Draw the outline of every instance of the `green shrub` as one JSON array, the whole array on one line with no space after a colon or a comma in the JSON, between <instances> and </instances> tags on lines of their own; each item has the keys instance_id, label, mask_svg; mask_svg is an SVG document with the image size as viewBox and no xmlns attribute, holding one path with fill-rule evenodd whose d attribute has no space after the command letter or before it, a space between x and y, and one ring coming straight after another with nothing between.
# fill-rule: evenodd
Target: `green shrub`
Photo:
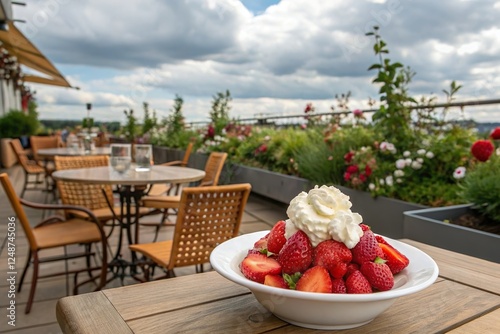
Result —
<instances>
[{"instance_id":1,"label":"green shrub","mask_svg":"<svg viewBox=\"0 0 500 334\"><path fill-rule=\"evenodd\" d=\"M17 138L23 136L30 136L36 134L39 124L36 113L32 112L26 114L22 111L12 110L0 118L0 133L2 138Z\"/></svg>"}]
</instances>

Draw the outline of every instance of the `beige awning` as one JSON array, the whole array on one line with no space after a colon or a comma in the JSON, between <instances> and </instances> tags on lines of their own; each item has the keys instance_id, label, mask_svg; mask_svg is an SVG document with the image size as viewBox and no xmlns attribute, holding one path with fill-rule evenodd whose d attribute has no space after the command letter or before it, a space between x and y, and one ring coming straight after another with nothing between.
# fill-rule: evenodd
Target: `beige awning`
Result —
<instances>
[{"instance_id":1,"label":"beige awning","mask_svg":"<svg viewBox=\"0 0 500 334\"><path fill-rule=\"evenodd\" d=\"M9 31L0 31L0 40L4 48L8 50L11 55L16 56L19 63L29 68L37 71L47 76L47 77L38 76L33 74L25 74L24 81L65 87L72 87L69 83L57 69L17 28L12 22L8 22Z\"/></svg>"}]
</instances>

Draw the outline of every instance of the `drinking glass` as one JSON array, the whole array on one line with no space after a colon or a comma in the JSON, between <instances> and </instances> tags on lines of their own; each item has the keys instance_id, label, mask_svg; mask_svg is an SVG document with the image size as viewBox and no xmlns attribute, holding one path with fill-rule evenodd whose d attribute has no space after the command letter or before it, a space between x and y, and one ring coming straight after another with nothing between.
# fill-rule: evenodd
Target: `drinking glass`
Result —
<instances>
[{"instance_id":1,"label":"drinking glass","mask_svg":"<svg viewBox=\"0 0 500 334\"><path fill-rule=\"evenodd\" d=\"M134 145L134 158L136 165L136 171L148 171L151 169L152 153L152 145L144 144L138 144Z\"/></svg>"},{"instance_id":2,"label":"drinking glass","mask_svg":"<svg viewBox=\"0 0 500 334\"><path fill-rule=\"evenodd\" d=\"M131 162L131 144L110 144L111 151L111 155L110 160L111 167L116 171L120 173L124 173L130 168Z\"/></svg>"}]
</instances>

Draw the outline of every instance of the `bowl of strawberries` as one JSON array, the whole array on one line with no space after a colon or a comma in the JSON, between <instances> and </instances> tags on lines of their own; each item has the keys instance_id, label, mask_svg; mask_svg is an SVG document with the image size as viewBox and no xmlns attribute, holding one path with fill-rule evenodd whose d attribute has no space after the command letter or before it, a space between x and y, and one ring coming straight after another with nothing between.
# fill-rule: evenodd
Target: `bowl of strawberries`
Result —
<instances>
[{"instance_id":1,"label":"bowl of strawberries","mask_svg":"<svg viewBox=\"0 0 500 334\"><path fill-rule=\"evenodd\" d=\"M368 226L361 224L363 232L358 243L349 249L344 243L330 239L319 242L314 246L307 234L300 230L285 238L285 221L280 221L269 231L263 231L242 235L218 245L213 251L210 258L211 265L217 272L226 278L249 289L258 301L269 311L282 320L301 327L328 330L348 329L361 326L369 323L392 305L397 298L416 293L428 287L435 282L439 271L435 261L425 253L412 246L390 238L375 234Z\"/></svg>"}]
</instances>

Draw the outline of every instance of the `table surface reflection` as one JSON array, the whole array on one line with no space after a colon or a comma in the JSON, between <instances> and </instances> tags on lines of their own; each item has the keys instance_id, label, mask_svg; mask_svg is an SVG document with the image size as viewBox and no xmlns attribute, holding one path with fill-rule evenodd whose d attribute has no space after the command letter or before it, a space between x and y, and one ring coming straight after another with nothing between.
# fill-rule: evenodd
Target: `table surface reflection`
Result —
<instances>
[{"instance_id":1,"label":"table surface reflection","mask_svg":"<svg viewBox=\"0 0 500 334\"><path fill-rule=\"evenodd\" d=\"M167 166L157 166L153 165L149 171L135 171L135 164L132 164L129 170L123 173L120 173L114 170L109 166L102 167L86 168L56 171L52 175L54 179L58 180L74 182L109 184L130 185L140 185L162 183L187 183L201 180L206 175L203 170L185 167Z\"/></svg>"}]
</instances>

